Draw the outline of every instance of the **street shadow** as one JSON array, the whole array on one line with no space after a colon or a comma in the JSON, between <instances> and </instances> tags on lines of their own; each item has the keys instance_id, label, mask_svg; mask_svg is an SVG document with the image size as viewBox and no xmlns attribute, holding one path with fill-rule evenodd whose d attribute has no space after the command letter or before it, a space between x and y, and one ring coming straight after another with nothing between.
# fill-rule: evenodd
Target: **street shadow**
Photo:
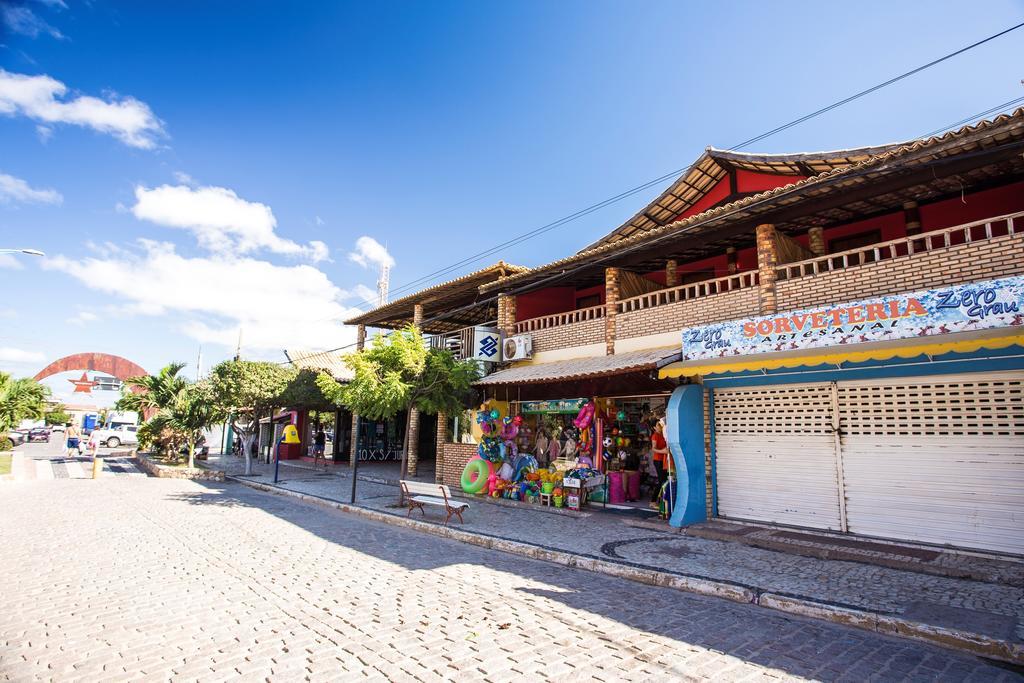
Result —
<instances>
[{"instance_id":1,"label":"street shadow","mask_svg":"<svg viewBox=\"0 0 1024 683\"><path fill-rule=\"evenodd\" d=\"M774 614L757 607L643 584L496 551L366 519L232 483L198 482L205 490L172 494L168 497L192 505L225 508L252 507L287 522L324 540L412 571L432 571L455 565L476 565L506 574L507 579L494 595L507 603L522 600L526 609L550 609L543 618L578 625L579 615L548 608L553 602L593 614L675 642L682 653L701 647L800 677L812 676L820 664L815 654L830 648L852 649L879 635L831 624ZM666 678L691 675L671 667L663 669ZM605 634L596 631L593 638L601 640ZM627 644L611 643L627 652ZM893 643L894 653L901 646Z\"/></svg>"}]
</instances>

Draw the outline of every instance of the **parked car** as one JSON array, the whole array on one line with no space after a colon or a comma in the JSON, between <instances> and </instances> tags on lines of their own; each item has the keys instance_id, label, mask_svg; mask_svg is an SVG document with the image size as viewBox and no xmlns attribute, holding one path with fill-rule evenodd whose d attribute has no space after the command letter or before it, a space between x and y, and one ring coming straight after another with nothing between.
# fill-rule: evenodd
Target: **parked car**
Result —
<instances>
[{"instance_id":1,"label":"parked car","mask_svg":"<svg viewBox=\"0 0 1024 683\"><path fill-rule=\"evenodd\" d=\"M15 430L10 430L8 433L8 438L14 446L18 446L22 444L26 441L27 437L25 433L21 431Z\"/></svg>"},{"instance_id":2,"label":"parked car","mask_svg":"<svg viewBox=\"0 0 1024 683\"><path fill-rule=\"evenodd\" d=\"M101 445L111 448L117 448L123 444L134 445L138 443L137 434L137 425L122 425L112 429L100 428L95 430L99 432L99 441Z\"/></svg>"},{"instance_id":3,"label":"parked car","mask_svg":"<svg viewBox=\"0 0 1024 683\"><path fill-rule=\"evenodd\" d=\"M52 433L53 432L65 432L65 425L61 424L56 424L51 426Z\"/></svg>"},{"instance_id":4,"label":"parked car","mask_svg":"<svg viewBox=\"0 0 1024 683\"><path fill-rule=\"evenodd\" d=\"M47 427L37 427L31 429L28 434L28 442L49 442L51 434L51 430Z\"/></svg>"}]
</instances>

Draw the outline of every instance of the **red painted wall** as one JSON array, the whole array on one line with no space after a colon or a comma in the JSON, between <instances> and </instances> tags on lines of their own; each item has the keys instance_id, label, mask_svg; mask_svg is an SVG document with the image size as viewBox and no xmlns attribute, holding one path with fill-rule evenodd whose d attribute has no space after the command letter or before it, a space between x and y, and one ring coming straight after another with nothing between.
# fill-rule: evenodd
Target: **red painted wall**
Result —
<instances>
[{"instance_id":1,"label":"red painted wall","mask_svg":"<svg viewBox=\"0 0 1024 683\"><path fill-rule=\"evenodd\" d=\"M959 197L921 206L920 211L923 232L936 230L990 217L1024 210L1024 181L999 188L968 194L961 201ZM520 295L517 300L517 320L521 320L574 310L578 298L598 293L604 303L604 285L577 290L571 287L555 287ZM831 241L875 230L881 231L880 241L894 240L906 236L903 211L895 212L825 230L826 248ZM737 179L740 192L762 191L797 181L803 177L765 174L740 171ZM728 275L726 255L721 255L683 264L677 269L681 276L686 273L714 270L716 278ZM680 217L694 215L728 195L728 178L717 184L701 201ZM747 248L737 252L737 270L740 272L757 269L756 248ZM664 269L644 275L649 279L663 285L665 281ZM807 247L809 237L804 233L793 238L799 243Z\"/></svg>"},{"instance_id":2,"label":"red painted wall","mask_svg":"<svg viewBox=\"0 0 1024 683\"><path fill-rule=\"evenodd\" d=\"M695 204L685 211L677 216L674 220L678 220L684 218L695 215L713 206L727 197L730 189L728 176L717 183L700 199Z\"/></svg>"},{"instance_id":3,"label":"red painted wall","mask_svg":"<svg viewBox=\"0 0 1024 683\"><path fill-rule=\"evenodd\" d=\"M786 175L763 173L737 169L737 188L740 193L755 192L761 192L805 180L806 176L798 175Z\"/></svg>"},{"instance_id":4,"label":"red painted wall","mask_svg":"<svg viewBox=\"0 0 1024 683\"><path fill-rule=\"evenodd\" d=\"M520 321L575 309L576 291L574 287L552 287L518 295L516 303L516 320Z\"/></svg>"},{"instance_id":5,"label":"red painted wall","mask_svg":"<svg viewBox=\"0 0 1024 683\"><path fill-rule=\"evenodd\" d=\"M990 217L1024 210L1024 182L966 195L962 201L959 197L923 206L920 209L923 231L936 230Z\"/></svg>"}]
</instances>

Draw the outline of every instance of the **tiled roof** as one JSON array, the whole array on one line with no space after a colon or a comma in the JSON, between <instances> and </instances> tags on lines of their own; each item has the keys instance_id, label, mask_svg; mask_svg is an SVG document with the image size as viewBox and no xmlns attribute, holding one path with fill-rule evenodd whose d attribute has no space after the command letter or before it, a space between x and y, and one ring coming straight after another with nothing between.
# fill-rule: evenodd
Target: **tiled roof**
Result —
<instances>
[{"instance_id":1,"label":"tiled roof","mask_svg":"<svg viewBox=\"0 0 1024 683\"><path fill-rule=\"evenodd\" d=\"M431 286L378 307L345 321L349 325L362 324L375 327L400 328L412 322L413 308L415 304L424 304L426 318L472 304L479 298L479 287L507 276L527 272L530 268L499 262L451 280ZM487 321L488 310L477 311L468 310L459 318L454 317L449 321L424 324L424 331L432 333L440 333Z\"/></svg>"},{"instance_id":2,"label":"tiled roof","mask_svg":"<svg viewBox=\"0 0 1024 683\"><path fill-rule=\"evenodd\" d=\"M344 354L332 351L299 350L285 351L286 356L295 368L317 370L326 372L339 381L351 381L354 376L353 371L344 364Z\"/></svg>"},{"instance_id":3,"label":"tiled roof","mask_svg":"<svg viewBox=\"0 0 1024 683\"><path fill-rule=\"evenodd\" d=\"M934 150L929 159L943 153L973 153L986 147L976 138L971 138L972 134L996 129L992 136L995 145L1019 140L1024 134L1024 108L1018 108L1014 112L936 136L889 148L884 152L845 167L839 167L799 181L737 200L651 230L646 230L615 241L602 243L565 258L483 285L480 292L490 292L511 287L524 282L554 275L561 270L600 258L613 256L628 249L652 242L696 233L712 222L719 224L741 212L756 213L760 206L791 206L806 198L816 198L830 192L845 190L860 179L883 174L895 168L891 163L906 161L901 158L916 152ZM952 152L947 147L947 143L953 143ZM825 185L833 180L837 183Z\"/></svg>"},{"instance_id":4,"label":"tiled roof","mask_svg":"<svg viewBox=\"0 0 1024 683\"><path fill-rule=\"evenodd\" d=\"M515 384L530 384L619 374L639 370L656 368L662 360L679 358L679 347L672 347L623 353L619 354L589 357L518 366L498 371L475 382L476 386Z\"/></svg>"},{"instance_id":5,"label":"tiled roof","mask_svg":"<svg viewBox=\"0 0 1024 683\"><path fill-rule=\"evenodd\" d=\"M625 223L583 250L588 250L604 244L617 241L664 226L691 208L734 169L793 177L794 181L852 165L896 148L906 143L895 143L887 145L831 151L791 154L757 154L720 150L710 147L661 194Z\"/></svg>"}]
</instances>

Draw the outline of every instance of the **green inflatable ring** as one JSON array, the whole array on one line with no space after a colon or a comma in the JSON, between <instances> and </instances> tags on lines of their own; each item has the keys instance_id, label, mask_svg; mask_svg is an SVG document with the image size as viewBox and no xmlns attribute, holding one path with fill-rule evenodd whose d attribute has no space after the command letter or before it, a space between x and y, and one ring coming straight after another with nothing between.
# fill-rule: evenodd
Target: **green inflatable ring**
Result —
<instances>
[{"instance_id":1,"label":"green inflatable ring","mask_svg":"<svg viewBox=\"0 0 1024 683\"><path fill-rule=\"evenodd\" d=\"M490 463L485 460L479 458L475 458L467 463L461 476L461 485L464 493L475 494L482 492L486 487L491 468Z\"/></svg>"}]
</instances>

